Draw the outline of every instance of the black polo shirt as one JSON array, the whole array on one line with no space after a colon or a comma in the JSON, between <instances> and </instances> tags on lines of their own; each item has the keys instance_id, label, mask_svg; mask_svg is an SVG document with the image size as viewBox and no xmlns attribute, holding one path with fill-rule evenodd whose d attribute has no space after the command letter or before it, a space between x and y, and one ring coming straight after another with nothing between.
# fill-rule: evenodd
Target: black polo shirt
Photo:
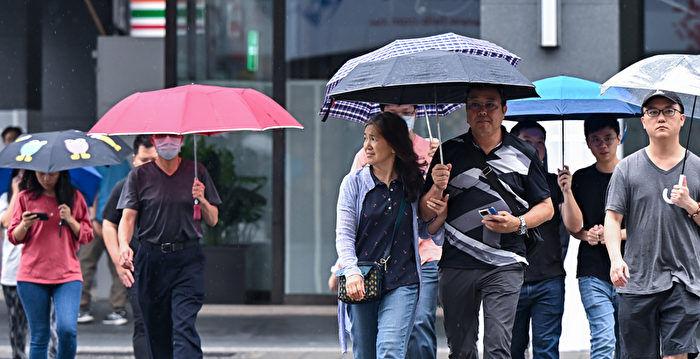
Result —
<instances>
[{"instance_id":1,"label":"black polo shirt","mask_svg":"<svg viewBox=\"0 0 700 359\"><path fill-rule=\"evenodd\" d=\"M477 151L484 152L474 143L471 131L445 142L442 146L445 164L452 163L452 168L447 190L450 195L442 258L438 264L442 267L469 269L488 269L517 262L512 259L516 256L524 259L526 250L523 237L514 233L500 234L490 231L482 223L478 210L492 206L497 210L512 212L497 192L492 189L474 160L466 154L468 150L465 146L476 146ZM503 141L485 157L487 163L494 171L507 190L515 194L516 198L524 207L529 208L550 197L550 193L545 175L544 169L533 146L522 141L502 128ZM431 172L435 164L440 163L439 150L433 158L426 180L425 187L426 192L433 186ZM474 246L455 242L456 239L468 242L479 242ZM461 248L456 247L452 242L457 243Z\"/></svg>"},{"instance_id":2,"label":"black polo shirt","mask_svg":"<svg viewBox=\"0 0 700 359\"><path fill-rule=\"evenodd\" d=\"M400 223L391 248L389 261L384 278L384 289L389 290L419 282L416 264L412 222L413 214L411 203L406 202L402 213L397 213L400 208L402 198L405 196L402 182L399 178L391 182L389 188L370 171L375 187L366 194L359 219L356 243L356 254L359 261L378 261L383 255L391 240L397 216L402 216Z\"/></svg>"},{"instance_id":3,"label":"black polo shirt","mask_svg":"<svg viewBox=\"0 0 700 359\"><path fill-rule=\"evenodd\" d=\"M155 244L169 242L181 242L191 239L199 239L202 235L200 221L193 220L193 205L192 188L194 181L194 163L189 160L183 159L178 168L170 177L161 170L154 161L135 168L130 172L120 196L117 208L122 209L127 208L137 210L138 214L136 226L138 232L137 236L140 240ZM205 167L199 162L198 167L198 178L205 186L205 197L213 205L218 206L221 202L217 191Z\"/></svg>"}]
</instances>

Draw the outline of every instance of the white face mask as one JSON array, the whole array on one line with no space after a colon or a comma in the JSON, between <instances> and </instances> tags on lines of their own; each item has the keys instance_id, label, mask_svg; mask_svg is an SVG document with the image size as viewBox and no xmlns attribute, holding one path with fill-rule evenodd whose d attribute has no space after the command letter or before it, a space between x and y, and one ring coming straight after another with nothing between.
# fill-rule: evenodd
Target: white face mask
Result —
<instances>
[{"instance_id":1,"label":"white face mask","mask_svg":"<svg viewBox=\"0 0 700 359\"><path fill-rule=\"evenodd\" d=\"M411 115L405 116L407 115L401 115L403 116L399 116L406 122L409 132L410 131L413 129L415 120L415 115Z\"/></svg>"},{"instance_id":2,"label":"white face mask","mask_svg":"<svg viewBox=\"0 0 700 359\"><path fill-rule=\"evenodd\" d=\"M169 136L165 136L160 138L154 138L155 145L157 153L166 160L170 160L176 157L180 151L181 147L181 139L177 137Z\"/></svg>"}]
</instances>

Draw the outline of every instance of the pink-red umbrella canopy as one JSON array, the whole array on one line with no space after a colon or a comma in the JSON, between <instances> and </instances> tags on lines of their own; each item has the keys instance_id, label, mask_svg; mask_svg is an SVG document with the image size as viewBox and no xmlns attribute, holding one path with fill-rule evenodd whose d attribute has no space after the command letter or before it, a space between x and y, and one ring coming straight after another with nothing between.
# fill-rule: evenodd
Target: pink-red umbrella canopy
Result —
<instances>
[{"instance_id":1,"label":"pink-red umbrella canopy","mask_svg":"<svg viewBox=\"0 0 700 359\"><path fill-rule=\"evenodd\" d=\"M281 128L304 128L284 108L267 96L255 90L201 85L186 85L173 88L132 94L115 105L87 132L116 135L137 134L196 134L209 135L226 132L247 130L252 131Z\"/></svg>"}]
</instances>

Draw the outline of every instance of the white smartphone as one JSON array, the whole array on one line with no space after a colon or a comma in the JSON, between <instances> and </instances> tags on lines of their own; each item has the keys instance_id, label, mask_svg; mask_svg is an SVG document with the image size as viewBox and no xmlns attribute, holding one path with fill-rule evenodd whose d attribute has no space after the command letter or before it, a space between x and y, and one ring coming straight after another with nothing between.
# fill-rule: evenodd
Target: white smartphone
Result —
<instances>
[{"instance_id":1,"label":"white smartphone","mask_svg":"<svg viewBox=\"0 0 700 359\"><path fill-rule=\"evenodd\" d=\"M498 211L493 207L489 207L487 208L479 209L478 211L481 216L484 220L491 220L493 219L489 216L492 215L498 215Z\"/></svg>"}]
</instances>

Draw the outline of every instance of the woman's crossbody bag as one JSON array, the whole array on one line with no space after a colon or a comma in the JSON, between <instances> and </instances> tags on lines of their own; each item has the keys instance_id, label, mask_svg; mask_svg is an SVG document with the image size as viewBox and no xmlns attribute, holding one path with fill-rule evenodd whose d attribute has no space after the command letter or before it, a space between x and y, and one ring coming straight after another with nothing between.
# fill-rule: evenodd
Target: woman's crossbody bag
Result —
<instances>
[{"instance_id":1,"label":"woman's crossbody bag","mask_svg":"<svg viewBox=\"0 0 700 359\"><path fill-rule=\"evenodd\" d=\"M383 288L383 282L392 246L402 218L406 203L404 194L402 199L395 223L391 239L379 261L358 261L357 265L359 268L364 279L365 296L360 301L355 301L351 299L347 292L347 286L346 277L343 273L338 275L339 284L338 287L338 299L349 304L355 304L366 303L376 301L381 299Z\"/></svg>"}]
</instances>

